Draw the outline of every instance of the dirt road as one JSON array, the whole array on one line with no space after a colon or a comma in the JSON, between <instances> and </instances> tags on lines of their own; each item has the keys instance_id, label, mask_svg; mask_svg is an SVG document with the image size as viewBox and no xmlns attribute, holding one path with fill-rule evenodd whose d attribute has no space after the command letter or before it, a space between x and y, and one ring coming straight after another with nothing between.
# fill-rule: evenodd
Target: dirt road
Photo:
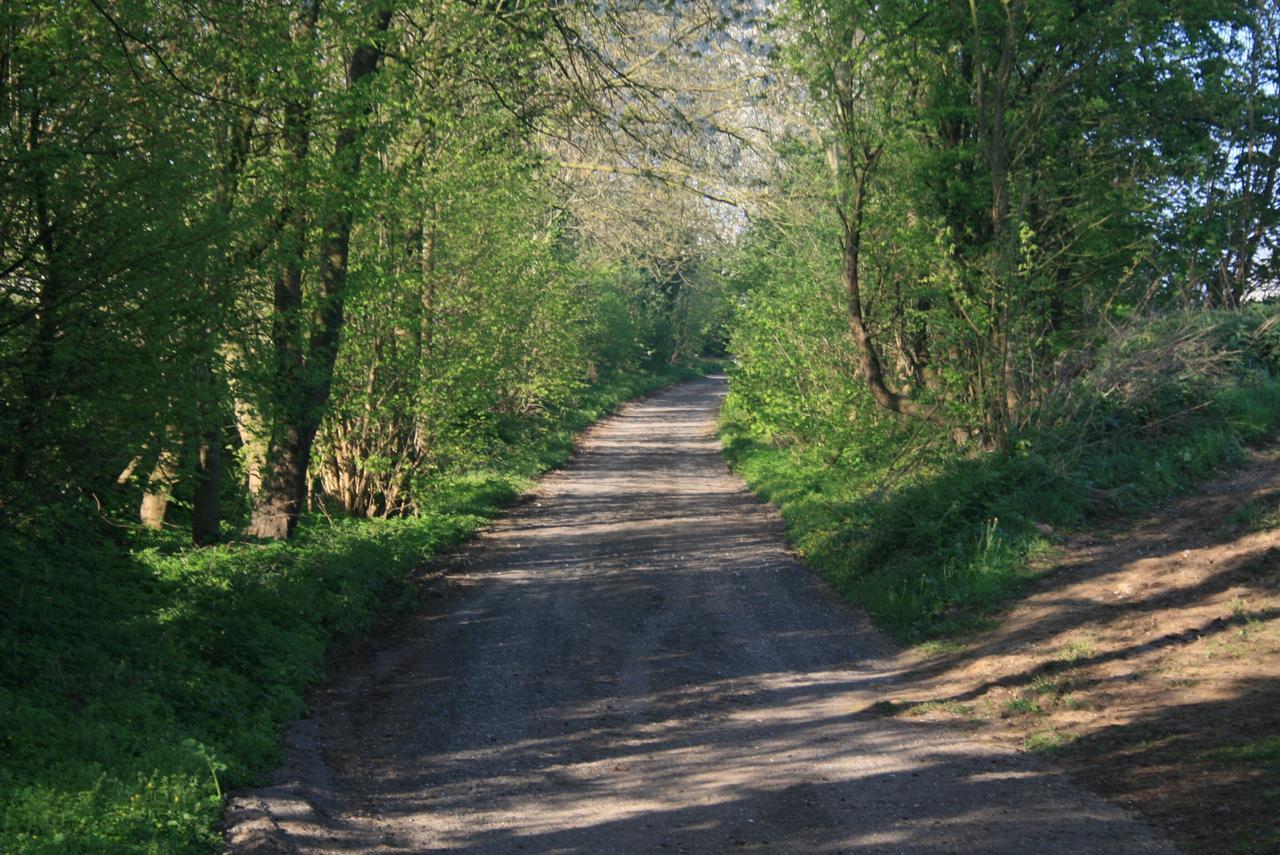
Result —
<instances>
[{"instance_id":1,"label":"dirt road","mask_svg":"<svg viewBox=\"0 0 1280 855\"><path fill-rule=\"evenodd\" d=\"M229 811L228 845L234 852L733 852L1164 852L1169 843L1116 807L1082 791L1036 758L969 741L943 724L925 727L862 713L892 686L886 641L786 552L777 515L750 495L720 459L712 424L726 387L720 378L682 384L628 408L590 433L572 464L547 479L537 494L454 557L441 598L416 615L399 619L335 659L330 685L314 700L314 714L288 734L289 759L272 787L236 797Z\"/></svg>"}]
</instances>

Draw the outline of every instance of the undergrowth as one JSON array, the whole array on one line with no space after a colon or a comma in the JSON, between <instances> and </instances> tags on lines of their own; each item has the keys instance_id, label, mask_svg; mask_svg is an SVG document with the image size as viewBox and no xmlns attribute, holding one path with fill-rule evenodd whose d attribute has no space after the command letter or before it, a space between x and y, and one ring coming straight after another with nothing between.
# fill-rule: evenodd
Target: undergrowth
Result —
<instances>
[{"instance_id":1,"label":"undergrowth","mask_svg":"<svg viewBox=\"0 0 1280 855\"><path fill-rule=\"evenodd\" d=\"M1058 411L1013 436L1008 452L976 452L937 442L902 469L903 442L878 456L852 454L813 439L785 441L769 431L732 390L721 421L722 441L731 463L757 493L779 507L796 550L897 638L910 642L954 636L990 625L999 607L1025 583L1038 553L1052 553L1061 531L1098 519L1144 510L1243 460L1246 446L1270 439L1280 427L1280 336L1273 311L1227 315L1213 313L1157 319L1098 348L1056 400ZM1170 356L1159 351L1167 340L1184 349Z\"/></svg>"},{"instance_id":2,"label":"undergrowth","mask_svg":"<svg viewBox=\"0 0 1280 855\"><path fill-rule=\"evenodd\" d=\"M437 480L426 513L413 519L306 521L290 543L236 543L201 549L187 548L177 534L154 534L110 524L99 516L66 511L31 531L0 530L0 852L196 852L213 850L224 792L258 782L279 759L277 737L281 725L304 714L304 690L322 676L322 657L330 639L365 628L375 611L404 598L407 573L435 551L464 539L532 483L537 474L564 461L572 450L574 434L627 399L696 372L673 368L655 373L622 375L583 391L574 406L530 429L487 466Z\"/></svg>"}]
</instances>

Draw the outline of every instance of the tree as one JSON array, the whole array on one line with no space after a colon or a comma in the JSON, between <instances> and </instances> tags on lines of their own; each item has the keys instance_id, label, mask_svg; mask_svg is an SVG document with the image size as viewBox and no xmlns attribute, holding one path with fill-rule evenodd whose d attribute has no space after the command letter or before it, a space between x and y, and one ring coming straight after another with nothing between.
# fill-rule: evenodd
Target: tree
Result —
<instances>
[{"instance_id":1,"label":"tree","mask_svg":"<svg viewBox=\"0 0 1280 855\"><path fill-rule=\"evenodd\" d=\"M848 328L858 356L858 372L878 406L893 413L954 428L999 447L1033 409L1042 374L1056 354L1054 341L1104 306L1153 246L1147 212L1188 141L1169 131L1203 64L1220 59L1218 31L1235 13L1230 5L1129 3L1108 13L1075 3L965 2L862 4L801 0L788 6L783 54L789 69L809 85L817 132L805 142L828 153L830 209L840 224L839 252Z\"/></svg>"},{"instance_id":2,"label":"tree","mask_svg":"<svg viewBox=\"0 0 1280 855\"><path fill-rule=\"evenodd\" d=\"M183 366L199 345L193 320L209 307L191 298L185 284L201 277L209 262L198 202L209 192L202 152L182 142L206 129L171 75L157 73L147 60L126 49L126 31L144 32L158 25L154 10L146 4L121 4L108 16L95 7L48 3L6 10L0 44L0 98L4 112L2 135L5 191L0 199L6 225L0 243L0 395L5 404L0 433L4 461L3 506L20 518L36 507L104 491L137 448L145 443L154 461L160 435L194 405Z\"/></svg>"},{"instance_id":3,"label":"tree","mask_svg":"<svg viewBox=\"0 0 1280 855\"><path fill-rule=\"evenodd\" d=\"M359 202L358 187L372 106L373 80L383 59L393 11L383 3L346 22L353 30L335 47L320 42L321 5L315 1L298 8L291 23L288 80L297 82L282 98L280 143L287 176L282 199L282 226L278 235L278 266L274 279L270 338L274 363L272 392L265 431L265 466L254 502L250 533L263 538L284 538L291 534L304 508L312 448L329 396L343 326L352 228ZM327 161L314 164L313 139L325 69L317 65L325 47L336 48L346 77L333 97L330 118L334 123ZM309 331L303 324L305 279L311 246L317 254L316 289ZM307 175L319 166L328 180L322 188L306 185ZM315 217L309 206L317 205L322 216Z\"/></svg>"}]
</instances>

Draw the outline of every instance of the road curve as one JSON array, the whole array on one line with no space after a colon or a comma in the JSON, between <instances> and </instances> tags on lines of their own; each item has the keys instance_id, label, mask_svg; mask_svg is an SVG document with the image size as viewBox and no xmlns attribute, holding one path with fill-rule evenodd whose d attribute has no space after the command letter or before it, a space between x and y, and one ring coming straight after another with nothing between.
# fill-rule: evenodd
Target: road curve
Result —
<instances>
[{"instance_id":1,"label":"road curve","mask_svg":"<svg viewBox=\"0 0 1280 855\"><path fill-rule=\"evenodd\" d=\"M891 646L786 551L777 514L753 497L723 463L712 428L726 388L722 377L681 384L630 406L589 433L571 464L546 479L537 493L451 558L443 597L413 616L402 617L336 658L328 685L313 699L313 715L288 733L288 759L269 788L238 794L227 810L227 849L236 853L473 852L631 853L636 852L1006 852L1010 853L1171 852L1168 842L1117 807L1081 790L1037 758L974 742L944 725L908 723L865 714L868 705L891 694L893 676L884 663Z\"/></svg>"}]
</instances>

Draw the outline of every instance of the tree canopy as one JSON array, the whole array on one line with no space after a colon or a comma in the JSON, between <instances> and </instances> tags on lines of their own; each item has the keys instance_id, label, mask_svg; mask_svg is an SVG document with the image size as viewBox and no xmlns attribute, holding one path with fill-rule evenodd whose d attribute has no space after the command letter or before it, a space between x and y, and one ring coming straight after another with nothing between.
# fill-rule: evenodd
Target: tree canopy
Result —
<instances>
[{"instance_id":1,"label":"tree canopy","mask_svg":"<svg viewBox=\"0 0 1280 855\"><path fill-rule=\"evenodd\" d=\"M49 503L137 504L147 526L188 518L197 542L217 540L226 521L264 538L287 537L307 507L362 516L415 513L423 477L482 456L523 420L536 419L600 374L724 347L731 314L737 393L790 430L842 433L887 414L949 431L955 442L1000 447L1038 412L1063 354L1102 324L1155 304L1239 305L1275 288L1278 101L1275 3L892 2L869 4L796 0L775 7L696 0L594 4L439 2L293 5L218 0L206 3L38 3L5 7L1 64L5 227L0 245L0 375L3 514L18 523Z\"/></svg>"}]
</instances>

